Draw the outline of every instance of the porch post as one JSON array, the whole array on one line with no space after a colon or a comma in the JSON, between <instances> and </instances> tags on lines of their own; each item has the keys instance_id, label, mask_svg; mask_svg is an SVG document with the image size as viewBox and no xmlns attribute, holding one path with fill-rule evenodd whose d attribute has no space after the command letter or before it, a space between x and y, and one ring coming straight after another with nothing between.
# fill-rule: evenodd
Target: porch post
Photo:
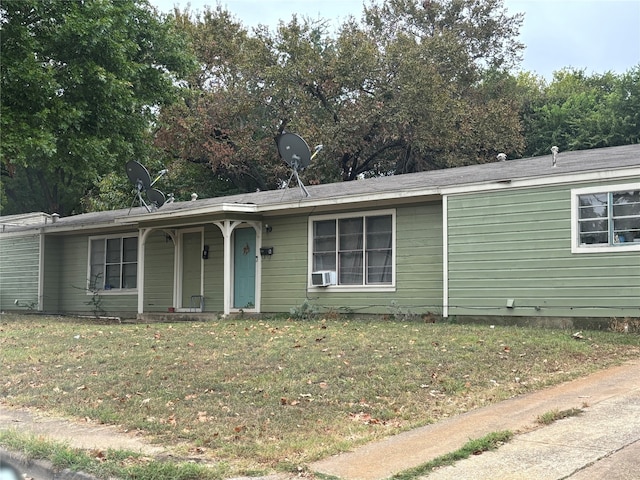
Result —
<instances>
[{"instance_id":1,"label":"porch post","mask_svg":"<svg viewBox=\"0 0 640 480\"><path fill-rule=\"evenodd\" d=\"M152 231L152 229L139 229L138 242L138 251L137 274L137 284L138 298L137 313L140 314L144 313L144 283L145 261L145 248L146 240Z\"/></svg>"},{"instance_id":2,"label":"porch post","mask_svg":"<svg viewBox=\"0 0 640 480\"><path fill-rule=\"evenodd\" d=\"M232 249L231 238L234 228L243 222L239 221L235 221L225 220L221 222L212 222L219 227L223 235L223 309L223 313L225 316L230 314L232 305L232 287L231 283L232 275Z\"/></svg>"}]
</instances>

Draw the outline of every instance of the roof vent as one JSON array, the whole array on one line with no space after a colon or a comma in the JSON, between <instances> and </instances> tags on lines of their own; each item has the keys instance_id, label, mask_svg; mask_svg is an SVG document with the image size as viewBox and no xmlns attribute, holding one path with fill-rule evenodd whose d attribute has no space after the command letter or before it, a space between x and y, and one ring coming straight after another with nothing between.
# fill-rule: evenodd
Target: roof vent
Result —
<instances>
[{"instance_id":1,"label":"roof vent","mask_svg":"<svg viewBox=\"0 0 640 480\"><path fill-rule=\"evenodd\" d=\"M58 213L54 213L51 215L52 223L56 223L60 216Z\"/></svg>"},{"instance_id":2,"label":"roof vent","mask_svg":"<svg viewBox=\"0 0 640 480\"><path fill-rule=\"evenodd\" d=\"M191 196L191 201L196 201L198 197L198 194L196 193L192 193Z\"/></svg>"},{"instance_id":3,"label":"roof vent","mask_svg":"<svg viewBox=\"0 0 640 480\"><path fill-rule=\"evenodd\" d=\"M555 167L556 167L557 157L558 151L559 153L559 149L557 146L553 146L551 147L552 157L552 166Z\"/></svg>"},{"instance_id":4,"label":"roof vent","mask_svg":"<svg viewBox=\"0 0 640 480\"><path fill-rule=\"evenodd\" d=\"M500 153L497 155L497 159L502 162L507 160L507 155L504 153Z\"/></svg>"}]
</instances>

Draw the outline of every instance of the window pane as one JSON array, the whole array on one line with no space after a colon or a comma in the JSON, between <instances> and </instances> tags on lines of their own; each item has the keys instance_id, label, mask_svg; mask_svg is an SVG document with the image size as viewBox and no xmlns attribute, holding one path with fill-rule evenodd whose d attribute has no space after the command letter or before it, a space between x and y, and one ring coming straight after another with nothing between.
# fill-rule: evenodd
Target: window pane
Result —
<instances>
[{"instance_id":1,"label":"window pane","mask_svg":"<svg viewBox=\"0 0 640 480\"><path fill-rule=\"evenodd\" d=\"M616 192L612 194L613 202L613 225L614 243L619 244L630 242L640 242L640 191L630 191L626 192Z\"/></svg>"},{"instance_id":2,"label":"window pane","mask_svg":"<svg viewBox=\"0 0 640 480\"><path fill-rule=\"evenodd\" d=\"M366 219L367 233L367 250L378 249L382 248L385 249L391 248L392 234L391 216L383 216L381 217L369 217Z\"/></svg>"},{"instance_id":3,"label":"window pane","mask_svg":"<svg viewBox=\"0 0 640 480\"><path fill-rule=\"evenodd\" d=\"M108 265L106 267L106 274L105 289L116 289L121 288L120 280L121 276L121 266L118 262L118 264Z\"/></svg>"},{"instance_id":4,"label":"window pane","mask_svg":"<svg viewBox=\"0 0 640 480\"><path fill-rule=\"evenodd\" d=\"M378 216L376 217L369 217L366 219L367 239L367 261L366 284L373 284L392 283L392 216Z\"/></svg>"},{"instance_id":5,"label":"window pane","mask_svg":"<svg viewBox=\"0 0 640 480\"><path fill-rule=\"evenodd\" d=\"M123 273L123 279L122 288L137 288L137 264L133 263L131 264L124 264L122 269Z\"/></svg>"},{"instance_id":6,"label":"window pane","mask_svg":"<svg viewBox=\"0 0 640 480\"><path fill-rule=\"evenodd\" d=\"M128 238L123 238L123 262L137 262L137 246L138 242L136 237L132 237Z\"/></svg>"},{"instance_id":7,"label":"window pane","mask_svg":"<svg viewBox=\"0 0 640 480\"><path fill-rule=\"evenodd\" d=\"M361 218L340 219L339 224L339 251L362 250L363 246L363 219Z\"/></svg>"},{"instance_id":8,"label":"window pane","mask_svg":"<svg viewBox=\"0 0 640 480\"><path fill-rule=\"evenodd\" d=\"M313 249L314 253L327 252L335 252L336 244L336 222L333 220L328 221L314 222L314 247Z\"/></svg>"},{"instance_id":9,"label":"window pane","mask_svg":"<svg viewBox=\"0 0 640 480\"><path fill-rule=\"evenodd\" d=\"M89 288L92 289L96 288L101 289L104 287L104 266L105 244L104 238L97 240L92 240L90 246L90 267Z\"/></svg>"},{"instance_id":10,"label":"window pane","mask_svg":"<svg viewBox=\"0 0 640 480\"><path fill-rule=\"evenodd\" d=\"M336 220L321 221L314 222L313 257L313 271L324 270L336 270Z\"/></svg>"},{"instance_id":11,"label":"window pane","mask_svg":"<svg viewBox=\"0 0 640 480\"><path fill-rule=\"evenodd\" d=\"M313 271L323 270L327 270L336 271L336 256L334 251L330 253L326 253L314 254L313 259Z\"/></svg>"},{"instance_id":12,"label":"window pane","mask_svg":"<svg viewBox=\"0 0 640 480\"><path fill-rule=\"evenodd\" d=\"M106 241L107 245L106 250L106 263L119 263L121 260L121 238L111 238Z\"/></svg>"},{"instance_id":13,"label":"window pane","mask_svg":"<svg viewBox=\"0 0 640 480\"><path fill-rule=\"evenodd\" d=\"M390 250L381 250L377 251L367 251L367 284L388 284L392 282L392 256Z\"/></svg>"},{"instance_id":14,"label":"window pane","mask_svg":"<svg viewBox=\"0 0 640 480\"><path fill-rule=\"evenodd\" d=\"M362 285L363 281L363 275L362 254L359 252L355 253L351 252L341 253L339 255L339 269L338 282L339 284Z\"/></svg>"}]
</instances>

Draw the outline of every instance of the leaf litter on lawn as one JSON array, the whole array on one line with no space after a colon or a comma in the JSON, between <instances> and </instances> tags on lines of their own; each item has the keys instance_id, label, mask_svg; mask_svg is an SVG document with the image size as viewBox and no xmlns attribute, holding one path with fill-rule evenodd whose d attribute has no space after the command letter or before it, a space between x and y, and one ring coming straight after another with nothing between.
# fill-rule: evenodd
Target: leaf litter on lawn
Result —
<instances>
[{"instance_id":1,"label":"leaf litter on lawn","mask_svg":"<svg viewBox=\"0 0 640 480\"><path fill-rule=\"evenodd\" d=\"M62 321L58 318L4 315L0 327L0 357L2 361L1 401L9 405L34 408L95 423L105 423L140 432L155 441L209 461L226 461L234 474L290 469L346 449L497 401L567 380L640 355L640 337L609 332L583 332L584 339L577 341L567 331L475 325L339 319L300 322L288 319L251 320L245 319L198 323L97 325L87 321Z\"/></svg>"}]
</instances>

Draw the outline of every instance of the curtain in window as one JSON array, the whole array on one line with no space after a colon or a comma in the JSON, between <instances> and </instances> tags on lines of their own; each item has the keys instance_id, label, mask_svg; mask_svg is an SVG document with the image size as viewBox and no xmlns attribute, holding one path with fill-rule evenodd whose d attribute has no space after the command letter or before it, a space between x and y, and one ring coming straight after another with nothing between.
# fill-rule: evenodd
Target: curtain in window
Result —
<instances>
[{"instance_id":1,"label":"curtain in window","mask_svg":"<svg viewBox=\"0 0 640 480\"><path fill-rule=\"evenodd\" d=\"M640 191L602 193L579 195L579 213L578 217L579 229L579 243L583 245L598 244L602 245L619 244L630 242L640 241Z\"/></svg>"},{"instance_id":2,"label":"curtain in window","mask_svg":"<svg viewBox=\"0 0 640 480\"><path fill-rule=\"evenodd\" d=\"M608 194L603 193L601 194L579 195L579 244L609 244L608 227Z\"/></svg>"},{"instance_id":3,"label":"curtain in window","mask_svg":"<svg viewBox=\"0 0 640 480\"><path fill-rule=\"evenodd\" d=\"M366 217L366 284L387 284L392 282L392 227L391 216Z\"/></svg>"},{"instance_id":4,"label":"curtain in window","mask_svg":"<svg viewBox=\"0 0 640 480\"><path fill-rule=\"evenodd\" d=\"M103 289L105 281L104 262L105 264L105 239L91 240L90 267L89 289Z\"/></svg>"},{"instance_id":5,"label":"curtain in window","mask_svg":"<svg viewBox=\"0 0 640 480\"><path fill-rule=\"evenodd\" d=\"M363 285L363 217L356 218L340 219L338 223L339 239L339 250L338 259L339 263L338 284Z\"/></svg>"},{"instance_id":6,"label":"curtain in window","mask_svg":"<svg viewBox=\"0 0 640 480\"><path fill-rule=\"evenodd\" d=\"M614 243L640 242L640 191L629 191L627 192L616 192L612 194L613 239Z\"/></svg>"},{"instance_id":7,"label":"curtain in window","mask_svg":"<svg viewBox=\"0 0 640 480\"><path fill-rule=\"evenodd\" d=\"M336 271L336 220L328 220L314 222L313 253L313 271L326 270Z\"/></svg>"}]
</instances>

